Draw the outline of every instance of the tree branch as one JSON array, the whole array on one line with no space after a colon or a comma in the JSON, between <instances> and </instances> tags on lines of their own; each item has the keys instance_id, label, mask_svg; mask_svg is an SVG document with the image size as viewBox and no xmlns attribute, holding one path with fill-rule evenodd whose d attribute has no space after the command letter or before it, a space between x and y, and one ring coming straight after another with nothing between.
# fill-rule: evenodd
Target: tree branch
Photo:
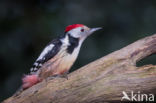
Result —
<instances>
[{"instance_id":1,"label":"tree branch","mask_svg":"<svg viewBox=\"0 0 156 103\"><path fill-rule=\"evenodd\" d=\"M156 65L147 65L140 67L136 67L136 62L152 54L156 54L156 34L154 35L153 35L137 41L121 49L110 54L91 63L69 74L69 79L67 80L63 78L56 78L52 80L46 81L44 81L24 91L18 96L15 97L13 96L2 102L5 103L94 103L114 101L121 101L122 95L123 97L122 91L126 91L129 95L131 91L135 91L133 92L136 93L139 91L142 93L155 93L156 95Z\"/></svg>"}]
</instances>

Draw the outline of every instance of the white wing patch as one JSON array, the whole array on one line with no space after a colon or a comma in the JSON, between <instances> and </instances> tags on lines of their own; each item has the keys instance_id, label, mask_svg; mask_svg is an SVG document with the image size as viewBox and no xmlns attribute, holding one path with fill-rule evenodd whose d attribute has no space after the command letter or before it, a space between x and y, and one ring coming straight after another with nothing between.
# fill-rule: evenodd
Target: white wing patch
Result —
<instances>
[{"instance_id":1,"label":"white wing patch","mask_svg":"<svg viewBox=\"0 0 156 103\"><path fill-rule=\"evenodd\" d=\"M41 68L42 64L38 62L37 61L44 60L45 60L45 56L48 52L52 50L54 46L54 44L49 44L51 45L46 46L46 48L42 51L40 55L37 59L36 61L33 65L33 66L35 66L30 69L31 73L32 74L36 72L39 68L40 66Z\"/></svg>"},{"instance_id":2,"label":"white wing patch","mask_svg":"<svg viewBox=\"0 0 156 103\"><path fill-rule=\"evenodd\" d=\"M51 50L53 50L51 49L55 46L52 44L49 45L45 48L37 59L38 60L44 59L42 60L46 59L44 58L47 53Z\"/></svg>"}]
</instances>

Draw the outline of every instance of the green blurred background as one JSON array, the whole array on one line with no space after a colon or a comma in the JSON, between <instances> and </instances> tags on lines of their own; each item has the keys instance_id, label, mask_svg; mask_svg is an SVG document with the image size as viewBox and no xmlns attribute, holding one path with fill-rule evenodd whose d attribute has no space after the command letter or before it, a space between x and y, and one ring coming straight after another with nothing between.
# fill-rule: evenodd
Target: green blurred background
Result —
<instances>
[{"instance_id":1,"label":"green blurred background","mask_svg":"<svg viewBox=\"0 0 156 103\"><path fill-rule=\"evenodd\" d=\"M79 23L84 24L90 27L103 27L103 30L98 31L91 36L86 40L82 46L79 56L76 62L73 66L71 70L72 71L101 57L106 55L127 45L143 37L151 35L156 32L156 0L0 0L0 101L10 96L18 89L21 84L21 79L22 75L28 73L30 68L35 60L38 56L47 43L57 36L63 33L66 26L72 24ZM140 66L146 64L156 64L156 56L154 55L139 62L136 66Z\"/></svg>"}]
</instances>

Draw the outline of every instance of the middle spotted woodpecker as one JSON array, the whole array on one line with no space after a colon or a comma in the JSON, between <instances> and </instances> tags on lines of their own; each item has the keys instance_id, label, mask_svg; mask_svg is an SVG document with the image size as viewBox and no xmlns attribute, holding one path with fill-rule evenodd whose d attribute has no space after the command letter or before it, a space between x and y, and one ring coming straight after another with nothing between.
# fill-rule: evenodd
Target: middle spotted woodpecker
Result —
<instances>
[{"instance_id":1,"label":"middle spotted woodpecker","mask_svg":"<svg viewBox=\"0 0 156 103\"><path fill-rule=\"evenodd\" d=\"M89 28L86 26L82 24L75 24L67 26L63 35L55 39L48 44L41 53L33 65L30 71L30 74L24 76L22 80L23 83L22 88L22 89L26 89L32 86L46 78L51 76L62 75L68 73L69 70L75 61L77 57L80 50L80 48L83 42L89 35L98 30L102 28ZM47 68L45 69L41 68L42 66L45 62L49 62L52 64Z\"/></svg>"}]
</instances>

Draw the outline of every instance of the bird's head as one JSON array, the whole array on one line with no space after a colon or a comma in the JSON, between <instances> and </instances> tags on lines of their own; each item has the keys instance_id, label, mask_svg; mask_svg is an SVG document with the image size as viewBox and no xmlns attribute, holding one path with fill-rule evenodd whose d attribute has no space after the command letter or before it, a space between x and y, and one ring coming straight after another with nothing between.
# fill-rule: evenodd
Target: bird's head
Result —
<instances>
[{"instance_id":1,"label":"bird's head","mask_svg":"<svg viewBox=\"0 0 156 103\"><path fill-rule=\"evenodd\" d=\"M66 27L65 32L66 35L69 35L75 38L79 38L78 39L83 41L84 39L94 32L100 29L101 29L101 27L95 28L90 28L82 24L72 24L74 25L70 25Z\"/></svg>"}]
</instances>

